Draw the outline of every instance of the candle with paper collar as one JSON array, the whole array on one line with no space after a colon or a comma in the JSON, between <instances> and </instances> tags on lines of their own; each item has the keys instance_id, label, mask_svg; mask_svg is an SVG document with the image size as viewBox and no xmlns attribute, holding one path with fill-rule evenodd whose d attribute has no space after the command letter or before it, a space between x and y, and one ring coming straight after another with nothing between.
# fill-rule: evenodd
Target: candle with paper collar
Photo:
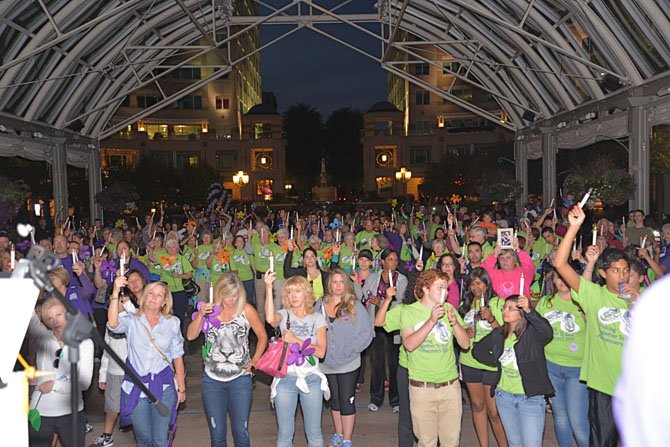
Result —
<instances>
[{"instance_id":1,"label":"candle with paper collar","mask_svg":"<svg viewBox=\"0 0 670 447\"><path fill-rule=\"evenodd\" d=\"M356 256L354 252L352 255L352 272L355 271L356 267Z\"/></svg>"},{"instance_id":2,"label":"candle with paper collar","mask_svg":"<svg viewBox=\"0 0 670 447\"><path fill-rule=\"evenodd\" d=\"M269 270L270 272L274 272L274 257L272 253L271 253L269 257L269 266L270 264Z\"/></svg>"},{"instance_id":3,"label":"candle with paper collar","mask_svg":"<svg viewBox=\"0 0 670 447\"><path fill-rule=\"evenodd\" d=\"M485 299L483 294L480 299L480 309L484 308L485 306ZM523 286L523 275L522 273L522 277L521 284L519 284Z\"/></svg>"},{"instance_id":4,"label":"candle with paper collar","mask_svg":"<svg viewBox=\"0 0 670 447\"><path fill-rule=\"evenodd\" d=\"M389 278L389 287L394 287L393 280L393 273L390 269L388 274Z\"/></svg>"},{"instance_id":5,"label":"candle with paper collar","mask_svg":"<svg viewBox=\"0 0 670 447\"><path fill-rule=\"evenodd\" d=\"M73 264L77 262L76 255L76 254L75 250L72 250L71 255Z\"/></svg>"},{"instance_id":6,"label":"candle with paper collar","mask_svg":"<svg viewBox=\"0 0 670 447\"><path fill-rule=\"evenodd\" d=\"M578 205L582 209L588 200L593 190L593 188L589 188L589 189L581 200Z\"/></svg>"},{"instance_id":7,"label":"candle with paper collar","mask_svg":"<svg viewBox=\"0 0 670 447\"><path fill-rule=\"evenodd\" d=\"M335 234L335 241L336 243L339 242L339 229L336 229Z\"/></svg>"},{"instance_id":8,"label":"candle with paper collar","mask_svg":"<svg viewBox=\"0 0 670 447\"><path fill-rule=\"evenodd\" d=\"M647 237L646 235L642 238L640 246L644 249L646 245Z\"/></svg>"},{"instance_id":9,"label":"candle with paper collar","mask_svg":"<svg viewBox=\"0 0 670 447\"><path fill-rule=\"evenodd\" d=\"M12 243L10 254L10 269L13 270L14 270L15 266L15 251L14 246Z\"/></svg>"},{"instance_id":10,"label":"candle with paper collar","mask_svg":"<svg viewBox=\"0 0 670 447\"><path fill-rule=\"evenodd\" d=\"M592 244L594 247L597 243L597 237L598 233L596 225L594 223L592 230Z\"/></svg>"},{"instance_id":11,"label":"candle with paper collar","mask_svg":"<svg viewBox=\"0 0 670 447\"><path fill-rule=\"evenodd\" d=\"M441 288L440 297L440 301L443 305L445 303L446 297L446 290L445 288Z\"/></svg>"},{"instance_id":12,"label":"candle with paper collar","mask_svg":"<svg viewBox=\"0 0 670 447\"><path fill-rule=\"evenodd\" d=\"M522 296L524 295L525 279L523 272L522 272L520 277L519 288L519 295ZM483 300L483 297L482 298Z\"/></svg>"},{"instance_id":13,"label":"candle with paper collar","mask_svg":"<svg viewBox=\"0 0 670 447\"><path fill-rule=\"evenodd\" d=\"M214 293L213 283L211 282L210 281L209 288L209 303L211 304L213 303Z\"/></svg>"},{"instance_id":14,"label":"candle with paper collar","mask_svg":"<svg viewBox=\"0 0 670 447\"><path fill-rule=\"evenodd\" d=\"M126 257L125 252L123 252L121 257L120 264L120 275L123 276L125 275Z\"/></svg>"}]
</instances>

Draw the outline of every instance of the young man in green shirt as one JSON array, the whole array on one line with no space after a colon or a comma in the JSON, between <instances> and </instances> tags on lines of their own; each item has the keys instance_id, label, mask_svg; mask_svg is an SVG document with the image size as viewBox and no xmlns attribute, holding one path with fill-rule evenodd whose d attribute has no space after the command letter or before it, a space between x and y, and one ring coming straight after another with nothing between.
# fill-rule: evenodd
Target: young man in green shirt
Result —
<instances>
[{"instance_id":1,"label":"young man in green shirt","mask_svg":"<svg viewBox=\"0 0 670 447\"><path fill-rule=\"evenodd\" d=\"M417 280L415 290L419 301L403 307L400 318L403 345L408 354L407 362L408 366L410 401L410 409L414 433L418 439L417 447L435 447L439 439L441 447L459 446L462 412L461 392L453 340L454 336L460 347L466 350L470 345L470 340L460 316L451 304L445 303L447 280L443 274L436 270L429 270L422 273Z\"/></svg>"},{"instance_id":2,"label":"young man in green shirt","mask_svg":"<svg viewBox=\"0 0 670 447\"><path fill-rule=\"evenodd\" d=\"M587 337L580 379L586 383L589 390L589 404L590 446L616 446L619 441L612 410L612 398L615 386L621 372L621 364L623 349L628 335L631 318L630 306L633 304L624 289L629 280L630 271L628 258L623 251L613 248L605 249L598 261L598 272L605 281L605 285L600 286L581 277L577 273L568 263L573 241L585 219L584 211L577 205L568 213L569 225L567 233L559 245L554 261L555 268L572 291L572 296L580 305L586 315Z\"/></svg>"}]
</instances>

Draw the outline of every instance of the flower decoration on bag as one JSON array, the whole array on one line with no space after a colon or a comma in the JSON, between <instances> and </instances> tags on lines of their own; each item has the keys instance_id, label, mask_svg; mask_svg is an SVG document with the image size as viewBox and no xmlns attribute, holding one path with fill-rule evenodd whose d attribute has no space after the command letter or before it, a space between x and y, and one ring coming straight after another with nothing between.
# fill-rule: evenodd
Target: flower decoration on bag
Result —
<instances>
[{"instance_id":1,"label":"flower decoration on bag","mask_svg":"<svg viewBox=\"0 0 670 447\"><path fill-rule=\"evenodd\" d=\"M335 218L332 223L329 224L329 227L332 229L342 228L343 222L336 218Z\"/></svg>"},{"instance_id":2,"label":"flower decoration on bag","mask_svg":"<svg viewBox=\"0 0 670 447\"><path fill-rule=\"evenodd\" d=\"M175 262L176 262L177 258L174 254L168 257L162 255L160 258L162 266L165 267L170 267L174 266Z\"/></svg>"},{"instance_id":3,"label":"flower decoration on bag","mask_svg":"<svg viewBox=\"0 0 670 447\"><path fill-rule=\"evenodd\" d=\"M101 266L100 268L101 274L104 279L112 280L115 276L116 272L116 268L115 261L111 260L103 259L101 262Z\"/></svg>"},{"instance_id":4,"label":"flower decoration on bag","mask_svg":"<svg viewBox=\"0 0 670 447\"><path fill-rule=\"evenodd\" d=\"M301 346L298 342L294 343L290 346L290 353L287 360L287 365L294 365L298 367L304 364L306 359L313 367L316 363L312 355L315 351L315 348L310 346L311 344L311 338L306 338Z\"/></svg>"},{"instance_id":5,"label":"flower decoration on bag","mask_svg":"<svg viewBox=\"0 0 670 447\"><path fill-rule=\"evenodd\" d=\"M216 256L217 261L218 261L221 265L230 263L231 259L231 254L226 249L222 249Z\"/></svg>"},{"instance_id":6,"label":"flower decoration on bag","mask_svg":"<svg viewBox=\"0 0 670 447\"><path fill-rule=\"evenodd\" d=\"M220 328L221 322L217 317L221 312L221 307L218 305L214 305L212 312L203 317L201 328L202 333L207 333L213 328ZM200 301L197 306L197 310L192 313L192 320L196 319L200 309L205 303Z\"/></svg>"}]
</instances>

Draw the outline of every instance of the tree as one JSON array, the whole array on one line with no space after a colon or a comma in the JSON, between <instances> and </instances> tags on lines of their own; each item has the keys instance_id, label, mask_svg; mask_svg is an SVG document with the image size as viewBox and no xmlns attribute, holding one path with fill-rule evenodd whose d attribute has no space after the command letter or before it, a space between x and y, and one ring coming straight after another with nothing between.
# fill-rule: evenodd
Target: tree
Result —
<instances>
[{"instance_id":1,"label":"tree","mask_svg":"<svg viewBox=\"0 0 670 447\"><path fill-rule=\"evenodd\" d=\"M328 118L325 125L325 148L328 159L328 172L336 185L345 195L349 195L353 190L362 190L363 166L363 151L360 134L363 127L363 115L359 110L348 108L342 108L333 112Z\"/></svg>"},{"instance_id":2,"label":"tree","mask_svg":"<svg viewBox=\"0 0 670 447\"><path fill-rule=\"evenodd\" d=\"M317 182L320 169L320 160L324 152L324 131L322 115L313 107L303 103L299 103L290 107L283 115L283 127L286 138L286 153L287 177L293 179L300 193L304 196Z\"/></svg>"},{"instance_id":3,"label":"tree","mask_svg":"<svg viewBox=\"0 0 670 447\"><path fill-rule=\"evenodd\" d=\"M666 125L659 125L654 127L650 150L650 158L651 174L662 174L670 172L670 126Z\"/></svg>"},{"instance_id":4,"label":"tree","mask_svg":"<svg viewBox=\"0 0 670 447\"><path fill-rule=\"evenodd\" d=\"M150 202L157 202L163 200L173 203L177 201L177 190L179 175L178 171L171 167L164 166L145 157L141 158L132 175L132 183L139 194L143 207L147 209Z\"/></svg>"},{"instance_id":5,"label":"tree","mask_svg":"<svg viewBox=\"0 0 670 447\"><path fill-rule=\"evenodd\" d=\"M448 197L453 194L457 194L461 195L476 192L474 183L470 177L470 161L467 157L456 152L450 152L443 155L438 163L432 163L427 166L425 179L421 187L422 192L431 196Z\"/></svg>"},{"instance_id":6,"label":"tree","mask_svg":"<svg viewBox=\"0 0 670 447\"><path fill-rule=\"evenodd\" d=\"M187 168L180 172L178 190L179 202L199 206L205 205L208 189L213 182L218 180L219 176L217 170L209 166L208 165Z\"/></svg>"}]
</instances>

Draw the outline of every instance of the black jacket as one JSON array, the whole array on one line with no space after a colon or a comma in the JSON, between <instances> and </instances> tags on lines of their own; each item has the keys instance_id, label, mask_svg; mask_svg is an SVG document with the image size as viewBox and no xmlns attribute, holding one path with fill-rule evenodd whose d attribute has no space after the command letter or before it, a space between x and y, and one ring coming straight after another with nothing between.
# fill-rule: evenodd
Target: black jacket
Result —
<instances>
[{"instance_id":1,"label":"black jacket","mask_svg":"<svg viewBox=\"0 0 670 447\"><path fill-rule=\"evenodd\" d=\"M554 395L554 390L548 375L544 347L553 339L553 330L549 322L532 308L529 313L521 312L527 322L527 327L514 346L515 354L525 393L529 397L540 395ZM488 335L473 346L473 357L482 363L498 368L495 385L490 388L492 397L500 377L501 366L499 360L504 350L503 327L495 329Z\"/></svg>"},{"instance_id":2,"label":"black jacket","mask_svg":"<svg viewBox=\"0 0 670 447\"><path fill-rule=\"evenodd\" d=\"M302 266L294 267L296 268L291 267L293 251L287 251L283 269L285 278L289 278L293 276L301 276L307 278L307 274L306 267ZM328 282L329 272L319 269L321 273L321 278L323 286L324 294L325 295L329 293L327 286ZM334 256L331 262L331 268L333 269L339 266L338 262Z\"/></svg>"}]
</instances>

